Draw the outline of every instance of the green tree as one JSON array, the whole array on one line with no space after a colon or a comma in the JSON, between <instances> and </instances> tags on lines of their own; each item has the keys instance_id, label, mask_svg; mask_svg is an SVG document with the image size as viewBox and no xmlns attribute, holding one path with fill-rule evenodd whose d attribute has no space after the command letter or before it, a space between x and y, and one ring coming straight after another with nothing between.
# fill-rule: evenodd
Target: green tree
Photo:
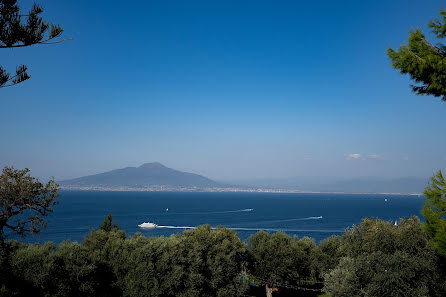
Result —
<instances>
[{"instance_id":1,"label":"green tree","mask_svg":"<svg viewBox=\"0 0 446 297\"><path fill-rule=\"evenodd\" d=\"M40 17L43 10L39 5L34 4L28 13L21 12L16 0L0 0L0 48L11 48L24 47L39 44L52 44L61 42L65 40L56 40L61 36L63 29L58 25L49 24ZM28 74L26 65L21 65L16 68L15 75L10 75L4 68L0 66L0 88L12 86L20 83L30 78Z\"/></svg>"},{"instance_id":2,"label":"green tree","mask_svg":"<svg viewBox=\"0 0 446 297\"><path fill-rule=\"evenodd\" d=\"M173 261L170 267L173 269L171 278L167 279L169 286L169 296L239 296L243 294L246 287L240 282L237 276L242 271L242 263L241 258L243 253L245 253L245 247L238 237L235 231L221 227L214 230L208 225L204 225L192 230L186 230L178 239L178 244L177 249L171 249L173 252L170 257Z\"/></svg>"},{"instance_id":3,"label":"green tree","mask_svg":"<svg viewBox=\"0 0 446 297\"><path fill-rule=\"evenodd\" d=\"M180 292L188 289L178 284L187 277L187 268L175 264L175 257L179 256L178 251L178 242L175 236L170 238L159 237L152 237L148 239L144 238L136 238L139 243L134 242L138 245L130 254L127 260L131 264L124 283L125 287L124 296L174 296L168 292L172 291L181 296Z\"/></svg>"},{"instance_id":4,"label":"green tree","mask_svg":"<svg viewBox=\"0 0 446 297\"><path fill-rule=\"evenodd\" d=\"M340 236L334 235L325 239L319 243L318 250L319 252L317 262L321 274L325 274L329 272L337 266L341 258L341 254L339 250L342 241Z\"/></svg>"},{"instance_id":5,"label":"green tree","mask_svg":"<svg viewBox=\"0 0 446 297\"><path fill-rule=\"evenodd\" d=\"M130 254L127 259L129 263L129 271L124 283L125 287L124 296L178 296L182 297L207 296L239 296L244 294L247 286L239 281L238 276L242 269L241 255L245 252L245 247L234 231L226 228L217 228L213 230L206 224L193 230L187 230L181 235L174 235L170 237L157 237L145 238L139 234L127 240L128 244L134 248L129 248Z\"/></svg>"},{"instance_id":6,"label":"green tree","mask_svg":"<svg viewBox=\"0 0 446 297\"><path fill-rule=\"evenodd\" d=\"M287 234L280 232L271 235L263 230L249 237L248 250L250 253L249 270L254 276L262 280L265 284L266 296L272 296L272 287L279 282L285 282L294 278L293 273L295 269L293 259L292 240Z\"/></svg>"},{"instance_id":7,"label":"green tree","mask_svg":"<svg viewBox=\"0 0 446 297\"><path fill-rule=\"evenodd\" d=\"M401 219L398 226L394 226L391 222L375 219L364 219L361 224L344 233L339 250L343 257L338 265L326 275L325 290L333 297L344 297L351 296L370 297L393 296L403 297L412 296L442 296L446 289L446 284L443 277L445 272L441 267L441 259L436 251L429 243L429 235L423 230L422 225L417 216L407 219Z\"/></svg>"},{"instance_id":8,"label":"green tree","mask_svg":"<svg viewBox=\"0 0 446 297\"><path fill-rule=\"evenodd\" d=\"M64 242L56 246L53 242L48 242L42 245L38 244L20 244L12 243L10 259L10 264L8 273L10 276L4 287L4 296L40 296L45 297L86 296L120 296L118 291L112 286L113 282L113 273L105 273L102 268L91 261L88 249L77 243L68 242Z\"/></svg>"},{"instance_id":9,"label":"green tree","mask_svg":"<svg viewBox=\"0 0 446 297\"><path fill-rule=\"evenodd\" d=\"M235 231L227 228L221 227L212 230L208 224L192 230L186 230L181 237L179 244L179 248L180 262L176 264L186 264L187 270L190 274L187 279L186 287L190 286L201 293L194 296L215 296L221 297L228 296L239 296L244 294L246 286L239 281L238 276L242 269L242 256L246 250L244 245L240 240ZM193 296L195 295L188 292L187 296Z\"/></svg>"},{"instance_id":10,"label":"green tree","mask_svg":"<svg viewBox=\"0 0 446 297\"><path fill-rule=\"evenodd\" d=\"M29 295L38 296L44 296L50 293L54 293L50 272L52 268L51 260L54 255L54 252L56 247L54 243L49 242L42 245L38 244L32 244L20 246L16 248L14 253L11 253L11 269L9 273L12 275L8 284L8 291L12 293L11 295L25 296Z\"/></svg>"},{"instance_id":11,"label":"green tree","mask_svg":"<svg viewBox=\"0 0 446 297\"><path fill-rule=\"evenodd\" d=\"M355 297L361 295L361 285L360 280L358 274L358 269L357 264L354 259L349 257L345 257L340 260L339 265L336 266L326 277L324 290L330 292L329 296L340 297Z\"/></svg>"},{"instance_id":12,"label":"green tree","mask_svg":"<svg viewBox=\"0 0 446 297\"><path fill-rule=\"evenodd\" d=\"M109 213L104 219L103 223L99 226L99 230L102 230L107 232L120 230L119 229L116 219L113 221L112 213Z\"/></svg>"},{"instance_id":13,"label":"green tree","mask_svg":"<svg viewBox=\"0 0 446 297\"><path fill-rule=\"evenodd\" d=\"M412 79L418 84L411 86L414 92L419 95L432 95L440 98L446 102L446 46L441 43L435 45L428 41L420 29L410 31L407 45L400 46L397 51L388 47L387 54L391 61L393 67L398 70L403 74L409 74ZM446 10L440 9L440 17L429 22L429 26L438 39L443 39L446 35Z\"/></svg>"},{"instance_id":14,"label":"green tree","mask_svg":"<svg viewBox=\"0 0 446 297\"><path fill-rule=\"evenodd\" d=\"M60 195L58 193L59 187L52 178L45 186L35 178L30 176L29 169L19 170L12 167L4 167L0 176L0 241L4 240L5 233L5 229L9 229L10 231L19 235L24 236L28 233L38 233L46 224L45 217L54 210L51 207L58 203L55 199Z\"/></svg>"},{"instance_id":15,"label":"green tree","mask_svg":"<svg viewBox=\"0 0 446 297\"><path fill-rule=\"evenodd\" d=\"M89 258L97 267L100 272L100 274L108 284L107 287L111 290L108 296L114 296L114 294L122 295L123 288L125 287L125 277L127 276L129 269L129 263L130 251L134 249L128 242L126 234L124 230L120 230L116 221L113 223L113 217L109 213L97 230L91 230L89 234L85 238L82 244L88 251Z\"/></svg>"},{"instance_id":16,"label":"green tree","mask_svg":"<svg viewBox=\"0 0 446 297\"><path fill-rule=\"evenodd\" d=\"M267 296L272 296L272 286L280 284L288 284L293 285L299 280L307 280L315 277L315 261L317 254L317 247L313 240L305 237L301 239L293 238L282 232L271 234L261 231L249 237L248 246L248 250L250 257L248 268L249 272L264 283Z\"/></svg>"},{"instance_id":17,"label":"green tree","mask_svg":"<svg viewBox=\"0 0 446 297\"><path fill-rule=\"evenodd\" d=\"M425 219L424 229L431 235L434 245L442 255L446 257L446 182L440 170L431 179L429 185L425 188L424 195L426 196L425 203L422 210L422 213Z\"/></svg>"}]
</instances>

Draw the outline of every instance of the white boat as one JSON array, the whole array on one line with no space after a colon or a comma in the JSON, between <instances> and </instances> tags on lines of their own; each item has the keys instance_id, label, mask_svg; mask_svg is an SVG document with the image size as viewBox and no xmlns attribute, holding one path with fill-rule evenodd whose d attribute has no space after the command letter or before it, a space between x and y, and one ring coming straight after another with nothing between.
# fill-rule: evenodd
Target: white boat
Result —
<instances>
[{"instance_id":1,"label":"white boat","mask_svg":"<svg viewBox=\"0 0 446 297\"><path fill-rule=\"evenodd\" d=\"M144 223L138 225L138 227L142 228L149 229L157 228L159 226L156 224L148 222L144 222Z\"/></svg>"}]
</instances>

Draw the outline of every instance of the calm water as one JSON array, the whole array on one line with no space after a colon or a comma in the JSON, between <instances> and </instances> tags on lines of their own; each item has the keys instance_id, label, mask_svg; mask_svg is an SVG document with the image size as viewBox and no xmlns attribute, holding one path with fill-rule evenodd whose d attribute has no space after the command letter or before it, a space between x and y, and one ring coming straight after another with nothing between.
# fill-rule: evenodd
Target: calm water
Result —
<instances>
[{"instance_id":1,"label":"calm water","mask_svg":"<svg viewBox=\"0 0 446 297\"><path fill-rule=\"evenodd\" d=\"M53 241L58 242L65 240L82 241L89 231L101 224L107 213L112 212L120 227L131 235L139 231L146 236L168 236L175 233L181 233L184 229L164 228L141 230L137 225L143 222L151 222L162 226L179 227L209 224L213 227L221 225L237 230L240 237L244 239L261 229L272 231L280 230L292 235L313 237L318 241L334 234L341 234L344 229L360 222L362 217L375 217L394 221L401 217L406 217L414 215L420 216L423 198L416 196L388 195L307 194L245 193L175 193L143 192L106 192L84 191L63 191L59 200L60 204L55 207L54 212L49 218L48 228L39 235L29 236L25 240L31 242Z\"/></svg>"}]
</instances>

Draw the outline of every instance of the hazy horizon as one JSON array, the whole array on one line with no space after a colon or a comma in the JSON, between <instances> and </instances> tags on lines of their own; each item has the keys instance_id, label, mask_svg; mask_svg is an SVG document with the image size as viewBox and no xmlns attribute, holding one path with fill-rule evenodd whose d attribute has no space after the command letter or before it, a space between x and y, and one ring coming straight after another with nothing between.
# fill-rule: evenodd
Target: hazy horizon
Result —
<instances>
[{"instance_id":1,"label":"hazy horizon","mask_svg":"<svg viewBox=\"0 0 446 297\"><path fill-rule=\"evenodd\" d=\"M408 176L410 175L394 177L373 176L369 175L350 177L352 176L329 176L325 175L313 176L309 175L293 176L275 178L261 177L249 177L237 178L231 177L224 179L220 179L211 177L196 170L179 169L172 166L167 166L166 164L156 161L151 162L146 162L136 165L131 165L117 168L113 168L109 170L95 172L93 171L87 174L78 176L73 176L66 178L55 178L58 180L71 179L90 175L94 175L118 169L123 169L127 167L139 167L145 164L150 163L159 163L162 165L175 170L202 175L216 181L221 182L226 182L234 184L238 182L243 183L247 183L254 182L252 183L271 182L283 182L299 180L305 182L314 183L319 181L323 183L328 182L333 182L349 180L360 179L367 179L380 180L378 179L387 180L393 179L412 178L426 178L426 182L430 175L426 177L420 176ZM41 178L46 178L42 176Z\"/></svg>"},{"instance_id":2,"label":"hazy horizon","mask_svg":"<svg viewBox=\"0 0 446 297\"><path fill-rule=\"evenodd\" d=\"M376 1L372 2L330 1L300 3L295 1L201 1L175 2L136 1L127 5L114 1L104 3L84 1L38 1L44 8L44 18L64 27L64 37L74 37L73 41L51 46L38 46L4 51L4 68L11 69L22 63L28 65L31 79L17 86L3 89L0 96L0 125L5 128L1 130L0 166L12 165L18 168L30 168L33 175L42 178L54 176L58 181L156 161L174 169L203 175L216 181L279 180L301 177L344 179L374 177L392 179L409 177L428 178L437 170L446 168L446 140L438 131L445 131L446 104L437 98L414 95L410 89L411 80L392 68L385 49L403 44L411 28L421 28L430 40L434 40L427 26L427 21L436 17L444 1ZM22 8L31 7L33 1L20 1Z\"/></svg>"},{"instance_id":3,"label":"hazy horizon","mask_svg":"<svg viewBox=\"0 0 446 297\"><path fill-rule=\"evenodd\" d=\"M118 169L97 174L89 175L66 180L56 180L64 189L79 190L100 190L104 191L117 190L155 190L162 186L165 191L187 191L194 187L207 191L226 191L223 189L241 191L247 190L272 191L287 191L341 193L393 193L420 194L426 186L428 178L409 177L394 179L379 177L359 177L351 178L329 177L312 177L308 176L283 179L252 179L212 180L205 176L187 173L166 167L158 162L151 162L136 167L132 166Z\"/></svg>"},{"instance_id":4,"label":"hazy horizon","mask_svg":"<svg viewBox=\"0 0 446 297\"><path fill-rule=\"evenodd\" d=\"M222 183L226 183L234 185L261 185L265 186L269 184L280 185L278 184L294 183L315 184L320 183L322 184L346 181L363 180L369 179L374 181L381 180L385 181L403 179L408 179L412 178L417 179L425 179L426 183L435 171L424 176L422 175L405 175L397 176L375 175L367 175L351 176L347 175L343 176L337 175L299 175L278 177L256 176L242 176L244 177L230 176L221 178L210 176L203 172L203 170L194 170L190 168L182 169L174 166L170 166L164 163L158 162L169 168L180 171L201 175L215 181ZM138 167L146 163L153 163L151 162L145 162L140 164L123 166L101 170L86 169L82 171L86 173L60 175L62 176L48 175L41 175L35 174L37 170L35 170L31 167L27 166L22 167L18 167L13 164L5 164L2 166L12 166L19 169L29 168L32 174L43 181L53 178L58 181L68 180L98 174L128 167Z\"/></svg>"}]
</instances>

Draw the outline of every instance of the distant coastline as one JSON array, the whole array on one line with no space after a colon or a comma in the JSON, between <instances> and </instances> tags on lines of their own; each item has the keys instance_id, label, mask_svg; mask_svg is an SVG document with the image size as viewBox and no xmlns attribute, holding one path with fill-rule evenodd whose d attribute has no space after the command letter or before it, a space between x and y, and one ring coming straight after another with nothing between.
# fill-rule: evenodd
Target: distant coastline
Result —
<instances>
[{"instance_id":1,"label":"distant coastline","mask_svg":"<svg viewBox=\"0 0 446 297\"><path fill-rule=\"evenodd\" d=\"M292 180L287 180L280 182L262 181L246 182L218 182L204 176L188 172L184 172L167 167L158 162L144 163L138 167L127 167L87 176L80 177L68 180L59 181L60 186L65 190L106 191L185 192L212 192L281 193L304 193L347 194L371 194L394 195L420 195L419 190L425 188L425 179L415 178L403 178L392 180L368 178L364 179L343 180L310 182L296 178Z\"/></svg>"},{"instance_id":2,"label":"distant coastline","mask_svg":"<svg viewBox=\"0 0 446 297\"><path fill-rule=\"evenodd\" d=\"M422 193L385 192L345 192L339 191L335 192L329 191L315 191L301 190L279 189L255 188L219 187L202 188L194 187L172 187L164 186L142 187L127 187L123 186L119 187L83 186L61 186L61 190L84 191L101 191L108 192L106 191L129 192L205 192L216 193L214 192L228 193L232 192L237 193L270 193L311 194L340 194L363 195L399 195L418 196L422 196Z\"/></svg>"}]
</instances>

